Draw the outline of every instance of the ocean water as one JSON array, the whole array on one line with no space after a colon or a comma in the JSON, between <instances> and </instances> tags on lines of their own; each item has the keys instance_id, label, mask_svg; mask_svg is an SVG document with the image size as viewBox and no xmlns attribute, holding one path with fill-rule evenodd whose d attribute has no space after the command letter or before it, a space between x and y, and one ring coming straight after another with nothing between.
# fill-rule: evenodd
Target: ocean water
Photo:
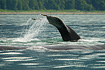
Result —
<instances>
[{"instance_id":1,"label":"ocean water","mask_svg":"<svg viewBox=\"0 0 105 70\"><path fill-rule=\"evenodd\" d=\"M60 34L57 29L53 26L49 24L46 18L40 15L0 15L0 46L5 46L24 47L30 47L30 48L23 50L8 50L0 51L0 70L105 70L105 50L50 50L42 47L46 45L48 46L51 45L85 45L89 47L94 45L100 45L105 43L105 15L53 15L51 16L56 16L62 19L62 20L65 24L69 26L77 32L82 39L80 41L76 42L64 42L61 37ZM31 18L36 18L36 20L32 20Z\"/></svg>"}]
</instances>

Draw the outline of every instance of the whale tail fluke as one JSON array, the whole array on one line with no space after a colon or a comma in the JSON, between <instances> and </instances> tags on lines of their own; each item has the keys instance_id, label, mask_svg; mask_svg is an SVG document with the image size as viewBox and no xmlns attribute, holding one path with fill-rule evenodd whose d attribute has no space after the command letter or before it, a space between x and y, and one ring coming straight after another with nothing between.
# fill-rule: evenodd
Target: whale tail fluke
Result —
<instances>
[{"instance_id":1,"label":"whale tail fluke","mask_svg":"<svg viewBox=\"0 0 105 70\"><path fill-rule=\"evenodd\" d=\"M48 21L49 21L49 23L55 26L59 31L61 35L63 40L66 41L78 41L80 38L80 36L72 29L68 26L64 24L62 20L57 17L46 15L42 14L40 15L46 16Z\"/></svg>"},{"instance_id":2,"label":"whale tail fluke","mask_svg":"<svg viewBox=\"0 0 105 70\"><path fill-rule=\"evenodd\" d=\"M68 26L66 27L68 27L70 31L71 41L79 41L77 40L81 39L79 35L72 29Z\"/></svg>"}]
</instances>

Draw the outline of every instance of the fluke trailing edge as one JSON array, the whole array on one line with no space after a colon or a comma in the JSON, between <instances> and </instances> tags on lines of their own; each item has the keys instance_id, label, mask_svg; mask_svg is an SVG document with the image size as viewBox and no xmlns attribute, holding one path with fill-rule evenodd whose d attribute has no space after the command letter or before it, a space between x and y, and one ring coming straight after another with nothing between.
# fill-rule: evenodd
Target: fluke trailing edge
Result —
<instances>
[{"instance_id":1,"label":"fluke trailing edge","mask_svg":"<svg viewBox=\"0 0 105 70\"><path fill-rule=\"evenodd\" d=\"M66 41L78 41L80 38L80 36L72 29L68 26L64 24L62 20L56 17L42 14L40 15L46 16L50 24L54 25L59 31L61 35L63 40Z\"/></svg>"}]
</instances>

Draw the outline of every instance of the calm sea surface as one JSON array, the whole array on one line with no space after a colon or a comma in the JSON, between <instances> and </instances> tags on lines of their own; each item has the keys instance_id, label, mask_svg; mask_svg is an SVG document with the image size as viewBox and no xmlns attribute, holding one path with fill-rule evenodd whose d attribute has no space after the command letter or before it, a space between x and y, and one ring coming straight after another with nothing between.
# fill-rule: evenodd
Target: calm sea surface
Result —
<instances>
[{"instance_id":1,"label":"calm sea surface","mask_svg":"<svg viewBox=\"0 0 105 70\"><path fill-rule=\"evenodd\" d=\"M105 70L105 50L67 50L69 51L61 50L60 51L54 50L49 50L45 48L41 47L47 45L85 45L89 47L92 46L103 44L105 43L105 15L54 15L52 16L56 16L62 19L65 24L69 26L77 32L82 39L80 41L76 42L64 42L61 37L57 29L53 26L49 24L46 18L40 15L0 15L0 46L6 46L25 47L31 47L25 50L16 50L4 51L0 51L0 70ZM30 18L37 18L37 20L34 20L34 21Z\"/></svg>"}]
</instances>

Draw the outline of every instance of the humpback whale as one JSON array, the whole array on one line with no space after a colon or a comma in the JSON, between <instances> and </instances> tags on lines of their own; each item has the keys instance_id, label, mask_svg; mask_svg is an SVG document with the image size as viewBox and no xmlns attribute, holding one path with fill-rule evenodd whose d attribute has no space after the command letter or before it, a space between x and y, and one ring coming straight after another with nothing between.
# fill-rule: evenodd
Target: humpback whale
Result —
<instances>
[{"instance_id":1,"label":"humpback whale","mask_svg":"<svg viewBox=\"0 0 105 70\"><path fill-rule=\"evenodd\" d=\"M51 24L57 28L61 35L63 40L66 41L76 42L77 41L80 39L81 39L79 35L72 29L68 26L64 24L62 20L57 17L47 15L41 14L42 15L47 17L47 19L49 22ZM44 48L54 50L101 50L105 49L105 44L101 45L90 46L78 45L64 45L66 46L62 45L56 45L58 46L54 45L46 46L41 46ZM32 47L18 47L4 46L0 46L0 50L13 50L28 49ZM33 18L31 18L34 20L37 20ZM32 48L34 48L33 46Z\"/></svg>"},{"instance_id":2,"label":"humpback whale","mask_svg":"<svg viewBox=\"0 0 105 70\"><path fill-rule=\"evenodd\" d=\"M62 20L56 17L42 14L40 15L46 16L50 24L54 25L59 31L61 35L63 40L66 41L73 41L71 42L75 41L79 41L77 40L81 39L79 35L72 29L68 26L64 24Z\"/></svg>"}]
</instances>

